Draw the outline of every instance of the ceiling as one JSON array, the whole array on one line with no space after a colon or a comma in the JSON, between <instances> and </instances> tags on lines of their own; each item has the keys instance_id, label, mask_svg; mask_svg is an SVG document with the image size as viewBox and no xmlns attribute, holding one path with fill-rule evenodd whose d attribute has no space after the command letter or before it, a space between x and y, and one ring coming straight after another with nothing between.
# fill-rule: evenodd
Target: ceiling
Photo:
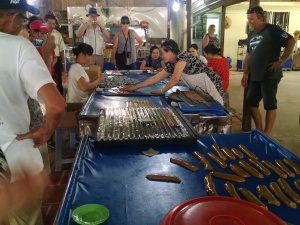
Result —
<instances>
[{"instance_id":1,"label":"ceiling","mask_svg":"<svg viewBox=\"0 0 300 225\"><path fill-rule=\"evenodd\" d=\"M234 5L244 7L245 5L249 5L249 1L245 0L192 0L192 12L194 15L198 15L203 14L206 12L213 10L222 6L229 6ZM300 1L300 0L267 0L263 1L264 0L260 1L260 6L276 6L281 7L292 6L299 7Z\"/></svg>"}]
</instances>

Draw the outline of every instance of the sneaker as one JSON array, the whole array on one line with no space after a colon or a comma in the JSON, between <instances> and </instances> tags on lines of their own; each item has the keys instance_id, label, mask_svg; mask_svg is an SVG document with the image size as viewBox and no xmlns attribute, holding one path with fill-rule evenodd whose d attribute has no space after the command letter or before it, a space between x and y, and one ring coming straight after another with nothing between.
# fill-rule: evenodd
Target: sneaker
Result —
<instances>
[{"instance_id":1,"label":"sneaker","mask_svg":"<svg viewBox=\"0 0 300 225\"><path fill-rule=\"evenodd\" d=\"M48 147L54 149L55 149L55 142L53 141L48 141L47 144Z\"/></svg>"}]
</instances>

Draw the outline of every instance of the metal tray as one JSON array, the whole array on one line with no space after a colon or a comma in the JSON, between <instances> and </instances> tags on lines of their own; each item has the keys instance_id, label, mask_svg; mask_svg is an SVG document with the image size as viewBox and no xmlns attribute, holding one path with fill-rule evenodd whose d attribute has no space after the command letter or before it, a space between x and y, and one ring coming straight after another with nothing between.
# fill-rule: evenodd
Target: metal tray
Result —
<instances>
[{"instance_id":1,"label":"metal tray","mask_svg":"<svg viewBox=\"0 0 300 225\"><path fill-rule=\"evenodd\" d=\"M189 122L194 127L198 134L226 134L231 133L232 129L232 116L230 112L226 113L228 112L225 111L223 116L212 115L200 113L201 114L184 114L184 115Z\"/></svg>"},{"instance_id":2,"label":"metal tray","mask_svg":"<svg viewBox=\"0 0 300 225\"><path fill-rule=\"evenodd\" d=\"M126 108L122 109L106 109L101 111L98 124L97 134L95 140L96 145L103 146L118 146L153 145L175 144L178 145L192 145L197 143L197 133L193 127L188 122L179 110L172 108Z\"/></svg>"}]
</instances>

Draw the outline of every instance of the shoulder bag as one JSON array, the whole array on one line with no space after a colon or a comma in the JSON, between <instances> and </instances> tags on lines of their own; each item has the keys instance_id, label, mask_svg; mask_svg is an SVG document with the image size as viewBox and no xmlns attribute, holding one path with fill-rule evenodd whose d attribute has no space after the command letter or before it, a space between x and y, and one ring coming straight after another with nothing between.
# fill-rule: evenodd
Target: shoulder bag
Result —
<instances>
[{"instance_id":1,"label":"shoulder bag","mask_svg":"<svg viewBox=\"0 0 300 225\"><path fill-rule=\"evenodd\" d=\"M125 43L125 45L123 51L120 53L119 54L117 50L115 54L116 63L119 64L125 64L127 60L127 56L126 51L127 42L129 38L126 39L125 36L124 32L123 32L125 40L126 40Z\"/></svg>"}]
</instances>

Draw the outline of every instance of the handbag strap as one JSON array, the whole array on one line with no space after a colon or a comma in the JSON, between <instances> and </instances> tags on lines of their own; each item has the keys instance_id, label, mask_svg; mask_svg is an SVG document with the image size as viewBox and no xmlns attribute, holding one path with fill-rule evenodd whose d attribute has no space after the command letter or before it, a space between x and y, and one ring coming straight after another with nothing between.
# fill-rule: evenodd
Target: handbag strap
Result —
<instances>
[{"instance_id":1,"label":"handbag strap","mask_svg":"<svg viewBox=\"0 0 300 225\"><path fill-rule=\"evenodd\" d=\"M124 36L125 42L124 50L127 52L127 43L129 38L130 48L131 49L130 33L130 30L128 30L128 36L126 39L124 31L122 30Z\"/></svg>"}]
</instances>

